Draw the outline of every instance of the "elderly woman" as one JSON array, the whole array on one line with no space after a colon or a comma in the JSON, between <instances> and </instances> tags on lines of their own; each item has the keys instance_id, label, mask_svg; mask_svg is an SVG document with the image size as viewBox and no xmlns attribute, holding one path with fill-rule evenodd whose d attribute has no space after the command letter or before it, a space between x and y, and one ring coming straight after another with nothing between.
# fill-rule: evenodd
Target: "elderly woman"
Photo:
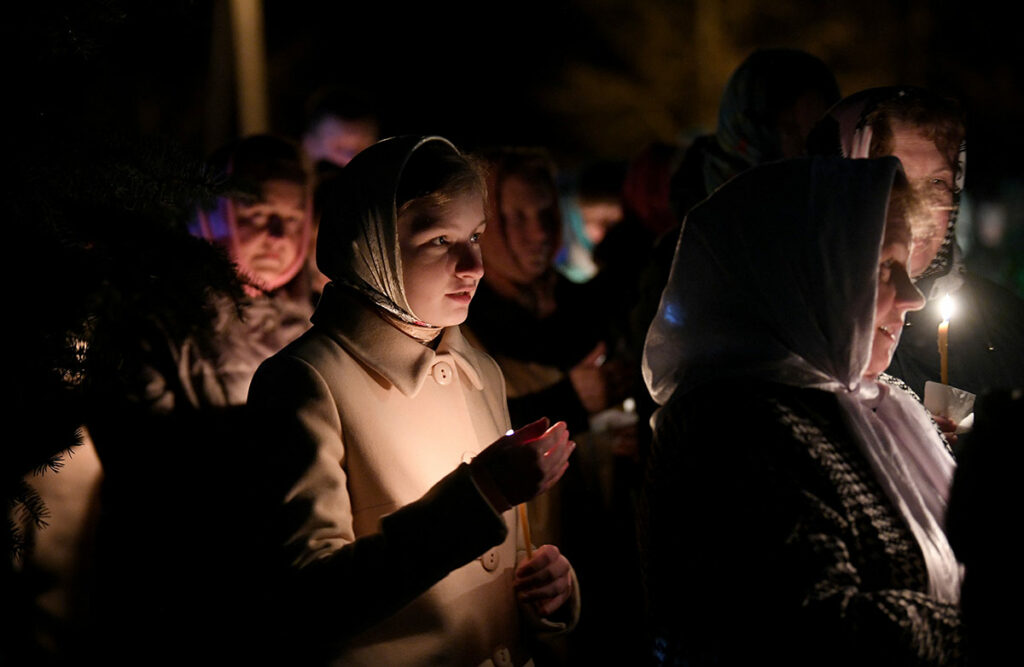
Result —
<instances>
[{"instance_id":1,"label":"elderly woman","mask_svg":"<svg viewBox=\"0 0 1024 667\"><path fill-rule=\"evenodd\" d=\"M877 379L888 364L907 313L925 302L906 272L913 237L907 220L914 205L896 159L854 160L819 158L774 163L741 175L692 212L685 223L669 282L645 347L644 370L650 392L659 404L646 498L649 510L645 562L658 659L664 664L752 664L779 659L787 664L951 664L959 660L960 620L958 608L960 569L942 527L954 461L928 416L910 394Z\"/></svg>"},{"instance_id":2,"label":"elderly woman","mask_svg":"<svg viewBox=\"0 0 1024 667\"><path fill-rule=\"evenodd\" d=\"M246 491L252 486L247 459L238 455L249 443L243 432L249 423L244 407L250 382L260 363L307 330L312 311L307 277L302 270L311 231L307 177L296 146L280 138L260 134L235 141L210 158L210 170L224 177L228 191L199 212L189 231L225 250L246 292L245 299L212 298L207 305L214 319L212 335L184 334L173 309L125 344L124 386L103 402L88 424L103 468L97 541L98 590L95 632L86 633L99 661L153 661L152 646L172 645L163 658L171 663L194 648L224 638L220 620L234 611L238 588L248 588L248 580L240 576L233 531L226 529L220 513L231 507L251 507ZM244 534L242 513L233 514L232 529ZM159 282L146 288L159 291Z\"/></svg>"},{"instance_id":3,"label":"elderly woman","mask_svg":"<svg viewBox=\"0 0 1024 667\"><path fill-rule=\"evenodd\" d=\"M963 113L956 101L916 87L898 86L868 89L841 100L819 122L808 141L811 153L858 158L892 155L900 159L911 186L922 195L930 210L921 234L916 234L909 269L912 279L928 300L928 306L908 317L906 332L887 372L906 382L920 396L927 380L940 380L940 360L935 340L935 325L942 319L940 303L949 294L958 304L950 341L949 384L974 393L1024 386L1024 302L1008 290L966 269L956 237L956 225L965 179L966 151Z\"/></svg>"}]
</instances>

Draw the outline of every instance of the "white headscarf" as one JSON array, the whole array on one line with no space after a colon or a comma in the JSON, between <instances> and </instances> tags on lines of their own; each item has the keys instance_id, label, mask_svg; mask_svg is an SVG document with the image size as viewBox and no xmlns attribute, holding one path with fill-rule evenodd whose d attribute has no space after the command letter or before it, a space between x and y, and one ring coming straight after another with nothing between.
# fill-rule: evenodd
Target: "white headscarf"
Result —
<instances>
[{"instance_id":1,"label":"white headscarf","mask_svg":"<svg viewBox=\"0 0 1024 667\"><path fill-rule=\"evenodd\" d=\"M883 489L907 522L924 555L932 596L953 603L959 598L960 569L941 527L955 464L924 411L913 398L876 381L862 378L871 355L879 261L890 191L899 163L892 157L875 160L815 158L784 161L755 168L737 177L687 215L661 305L648 333L643 360L643 374L654 399L663 406L676 391L688 392L713 379L762 380L835 392L848 425Z\"/></svg>"},{"instance_id":2,"label":"white headscarf","mask_svg":"<svg viewBox=\"0 0 1024 667\"><path fill-rule=\"evenodd\" d=\"M340 186L335 196L327 199L318 236L316 257L319 270L335 282L357 291L377 306L393 324L409 335L422 341L434 339L441 329L422 320L411 310L405 295L397 224L396 195L402 173L412 154L426 144L438 142L458 155L457 149L445 139L435 136L403 136L383 140L359 153L343 170Z\"/></svg>"}]
</instances>

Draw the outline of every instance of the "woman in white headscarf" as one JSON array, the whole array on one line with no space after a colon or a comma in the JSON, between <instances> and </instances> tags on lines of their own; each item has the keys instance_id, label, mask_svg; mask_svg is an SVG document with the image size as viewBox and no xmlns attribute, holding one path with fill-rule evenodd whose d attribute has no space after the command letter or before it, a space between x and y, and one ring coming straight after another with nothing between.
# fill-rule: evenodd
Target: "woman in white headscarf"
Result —
<instances>
[{"instance_id":1,"label":"woman in white headscarf","mask_svg":"<svg viewBox=\"0 0 1024 667\"><path fill-rule=\"evenodd\" d=\"M954 460L922 407L909 394L878 380L898 341L905 313L924 305L906 272L912 239L908 220L915 205L895 159L855 160L816 157L757 167L732 181L687 216L668 284L645 347L644 375L658 404L647 494L646 569L657 657L664 664L753 664L772 660L792 664L949 664L958 661L960 569L942 527Z\"/></svg>"},{"instance_id":2,"label":"woman in white headscarf","mask_svg":"<svg viewBox=\"0 0 1024 667\"><path fill-rule=\"evenodd\" d=\"M314 655L336 664L397 665L405 664L520 665L530 663L518 602L542 631L562 630L576 619L577 588L569 563L552 545L541 546L530 555L512 507L550 488L564 472L573 446L563 422L549 427L544 418L511 434L501 371L490 357L470 346L459 331L484 270L478 241L485 228L483 181L471 162L440 137L401 137L382 141L359 154L346 168L338 191L325 202L317 244L318 268L330 278L307 334L261 365L248 397L272 466L268 473L284 502L271 532L287 573L277 603L290 624L284 629L289 661L300 663Z\"/></svg>"}]
</instances>

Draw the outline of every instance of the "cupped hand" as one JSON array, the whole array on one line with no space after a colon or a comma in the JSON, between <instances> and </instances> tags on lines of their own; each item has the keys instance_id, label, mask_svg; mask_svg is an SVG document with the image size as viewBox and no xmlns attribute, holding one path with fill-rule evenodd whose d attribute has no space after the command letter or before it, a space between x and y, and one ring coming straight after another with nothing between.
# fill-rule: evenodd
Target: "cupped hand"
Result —
<instances>
[{"instance_id":1,"label":"cupped hand","mask_svg":"<svg viewBox=\"0 0 1024 667\"><path fill-rule=\"evenodd\" d=\"M525 502L546 491L557 482L568 467L568 458L576 446L570 439L566 423L560 422L550 426L548 418L542 418L494 442L474 458L471 464L475 478L487 480L493 484L506 502L503 509Z\"/></svg>"},{"instance_id":2,"label":"cupped hand","mask_svg":"<svg viewBox=\"0 0 1024 667\"><path fill-rule=\"evenodd\" d=\"M522 563L516 570L514 586L520 602L532 604L540 616L549 616L558 610L568 600L572 593L571 567L568 561L554 545L544 545L535 550L532 558Z\"/></svg>"}]
</instances>

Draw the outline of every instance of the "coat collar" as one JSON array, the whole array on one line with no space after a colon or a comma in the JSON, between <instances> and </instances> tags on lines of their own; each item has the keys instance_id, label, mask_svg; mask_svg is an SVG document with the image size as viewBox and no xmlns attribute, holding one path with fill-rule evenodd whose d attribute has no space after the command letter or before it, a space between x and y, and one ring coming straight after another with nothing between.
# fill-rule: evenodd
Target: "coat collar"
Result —
<instances>
[{"instance_id":1,"label":"coat collar","mask_svg":"<svg viewBox=\"0 0 1024 667\"><path fill-rule=\"evenodd\" d=\"M315 325L326 329L329 335L361 362L396 387L406 396L411 398L417 395L436 363L446 357L452 358L463 377L477 390L483 389L480 372L475 357L476 352L465 339L457 326L444 328L436 351L416 341L387 322L369 306L347 290L328 284L311 319Z\"/></svg>"}]
</instances>

